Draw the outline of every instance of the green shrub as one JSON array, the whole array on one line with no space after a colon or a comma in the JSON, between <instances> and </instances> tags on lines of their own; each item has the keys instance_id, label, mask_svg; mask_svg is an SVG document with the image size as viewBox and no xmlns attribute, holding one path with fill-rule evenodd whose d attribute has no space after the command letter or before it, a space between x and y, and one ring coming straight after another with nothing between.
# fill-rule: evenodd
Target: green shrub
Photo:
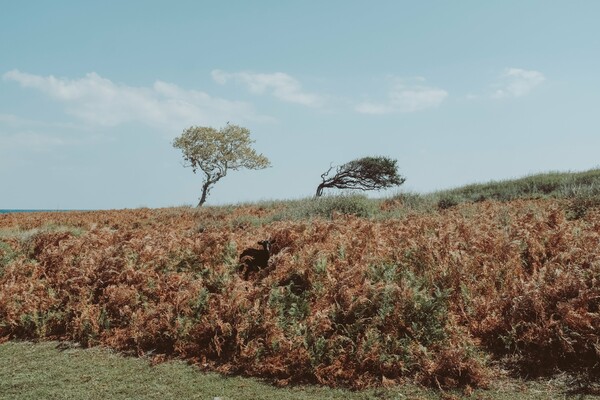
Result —
<instances>
[{"instance_id":1,"label":"green shrub","mask_svg":"<svg viewBox=\"0 0 600 400\"><path fill-rule=\"evenodd\" d=\"M574 198L570 200L566 208L566 216L568 220L575 220L583 218L587 214L590 209L595 208L600 206L600 196L580 196Z\"/></svg>"},{"instance_id":2,"label":"green shrub","mask_svg":"<svg viewBox=\"0 0 600 400\"><path fill-rule=\"evenodd\" d=\"M457 205L458 205L459 202L456 197L450 196L445 196L440 199L437 204L438 209L443 210L451 208Z\"/></svg>"},{"instance_id":3,"label":"green shrub","mask_svg":"<svg viewBox=\"0 0 600 400\"><path fill-rule=\"evenodd\" d=\"M376 202L363 195L340 195L338 196L326 196L312 199L308 199L293 203L279 215L283 219L301 220L315 218L326 218L331 219L336 213L344 215L353 215L366 218L373 216L377 212Z\"/></svg>"},{"instance_id":4,"label":"green shrub","mask_svg":"<svg viewBox=\"0 0 600 400\"><path fill-rule=\"evenodd\" d=\"M2 276L3 271L4 267L8 265L14 258L15 257L15 253L10 246L6 243L2 241L0 241L0 276Z\"/></svg>"},{"instance_id":5,"label":"green shrub","mask_svg":"<svg viewBox=\"0 0 600 400\"><path fill-rule=\"evenodd\" d=\"M345 215L354 215L360 217L369 217L373 215L375 211L374 203L365 196L359 195L344 196L323 197L315 200L312 212L317 215L322 216L327 218L331 218L335 212Z\"/></svg>"},{"instance_id":6,"label":"green shrub","mask_svg":"<svg viewBox=\"0 0 600 400\"><path fill-rule=\"evenodd\" d=\"M459 202L469 201L473 202L487 200L508 201L525 198L571 198L583 196L600 195L600 169L594 169L583 172L551 172L532 175L517 179L512 179L473 184L453 189L441 191L434 194L441 198L453 197L462 200Z\"/></svg>"},{"instance_id":7,"label":"green shrub","mask_svg":"<svg viewBox=\"0 0 600 400\"><path fill-rule=\"evenodd\" d=\"M411 288L412 296L401 299L402 305L402 312L405 323L410 324L412 336L420 343L425 346L445 340L447 336L446 329L446 325L448 321L448 306L451 290L432 286L422 277L420 277L408 270L402 271L402 285L407 288Z\"/></svg>"}]
</instances>

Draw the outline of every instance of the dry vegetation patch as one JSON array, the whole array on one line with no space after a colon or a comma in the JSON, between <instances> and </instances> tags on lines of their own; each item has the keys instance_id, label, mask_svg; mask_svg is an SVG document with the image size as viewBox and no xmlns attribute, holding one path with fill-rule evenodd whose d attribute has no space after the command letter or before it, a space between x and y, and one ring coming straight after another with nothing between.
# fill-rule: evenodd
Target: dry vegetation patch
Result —
<instances>
[{"instance_id":1,"label":"dry vegetation patch","mask_svg":"<svg viewBox=\"0 0 600 400\"><path fill-rule=\"evenodd\" d=\"M278 383L311 382L356 388L399 383L408 379L439 388L486 386L498 360L515 372L538 375L563 371L594 379L600 374L600 212L592 208L579 218L566 218L564 204L554 200L520 200L506 203L484 201L426 213L404 213L398 218L365 218L334 213L331 219L268 220L282 209L251 206L223 209L178 209L0 215L0 230L36 230L50 223L79 229L41 230L28 237L0 238L0 338L55 339L75 340L87 346L103 344L128 353L155 355L157 360L172 357L187 359L206 369L268 378ZM245 281L237 270L240 251L267 237L275 241L269 272ZM239 223L250 216L262 223ZM386 204L389 209L403 204Z\"/></svg>"}]
</instances>

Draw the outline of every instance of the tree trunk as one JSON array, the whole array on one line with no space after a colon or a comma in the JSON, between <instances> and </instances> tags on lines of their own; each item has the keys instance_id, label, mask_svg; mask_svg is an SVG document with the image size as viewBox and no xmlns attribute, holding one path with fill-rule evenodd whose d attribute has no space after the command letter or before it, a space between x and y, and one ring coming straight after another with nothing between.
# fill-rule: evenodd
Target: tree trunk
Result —
<instances>
[{"instance_id":1,"label":"tree trunk","mask_svg":"<svg viewBox=\"0 0 600 400\"><path fill-rule=\"evenodd\" d=\"M321 197L323 192L324 187L325 187L323 183L320 183L318 187L316 192L315 197Z\"/></svg>"},{"instance_id":2,"label":"tree trunk","mask_svg":"<svg viewBox=\"0 0 600 400\"><path fill-rule=\"evenodd\" d=\"M202 187L202 194L198 204L197 207L201 207L206 201L208 193L210 188L211 183L212 182L208 181L204 183Z\"/></svg>"}]
</instances>

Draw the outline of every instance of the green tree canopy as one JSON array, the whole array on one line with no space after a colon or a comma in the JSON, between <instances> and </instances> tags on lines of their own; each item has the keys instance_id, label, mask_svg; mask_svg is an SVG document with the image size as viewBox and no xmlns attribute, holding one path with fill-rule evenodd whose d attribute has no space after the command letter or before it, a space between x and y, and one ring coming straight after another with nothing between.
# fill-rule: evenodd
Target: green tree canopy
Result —
<instances>
[{"instance_id":1,"label":"green tree canopy","mask_svg":"<svg viewBox=\"0 0 600 400\"><path fill-rule=\"evenodd\" d=\"M270 161L263 155L256 152L251 146L254 141L250 139L250 131L246 128L229 124L218 130L211 127L201 127L193 126L187 129L173 141L173 146L181 150L187 167L192 167L194 174L200 169L204 174L204 179L202 187L202 193L197 207L203 206L213 185L226 175L229 170L238 170L242 168L253 169L263 169L270 166Z\"/></svg>"},{"instance_id":2,"label":"green tree canopy","mask_svg":"<svg viewBox=\"0 0 600 400\"><path fill-rule=\"evenodd\" d=\"M330 172L335 168L333 166L327 171L321 175L322 181L318 186L316 193L316 197L321 196L325 188L351 189L368 190L378 190L398 185L400 185L405 182L405 178L399 175L397 169L397 161L386 157L366 157L354 160L337 167L335 175L329 177Z\"/></svg>"}]
</instances>

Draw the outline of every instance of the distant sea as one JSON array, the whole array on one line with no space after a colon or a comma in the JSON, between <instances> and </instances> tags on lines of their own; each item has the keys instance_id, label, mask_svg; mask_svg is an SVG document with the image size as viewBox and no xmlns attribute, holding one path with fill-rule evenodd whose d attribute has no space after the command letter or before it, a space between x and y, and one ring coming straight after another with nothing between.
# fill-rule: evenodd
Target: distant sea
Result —
<instances>
[{"instance_id":1,"label":"distant sea","mask_svg":"<svg viewBox=\"0 0 600 400\"><path fill-rule=\"evenodd\" d=\"M59 211L57 210L35 210L15 209L0 209L0 214L13 213L20 213L39 212L50 212Z\"/></svg>"}]
</instances>

